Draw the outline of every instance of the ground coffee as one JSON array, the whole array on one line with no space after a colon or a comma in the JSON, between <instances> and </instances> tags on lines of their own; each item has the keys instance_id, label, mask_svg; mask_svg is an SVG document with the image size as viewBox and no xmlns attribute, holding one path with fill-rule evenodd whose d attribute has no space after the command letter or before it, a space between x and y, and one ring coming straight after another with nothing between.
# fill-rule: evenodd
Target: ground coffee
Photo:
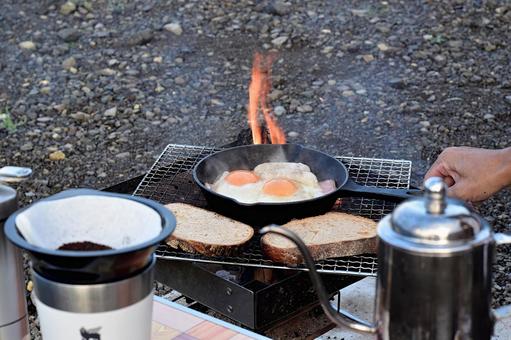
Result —
<instances>
[{"instance_id":1,"label":"ground coffee","mask_svg":"<svg viewBox=\"0 0 511 340\"><path fill-rule=\"evenodd\" d=\"M107 250L112 249L111 247L96 243L85 241L81 242L72 242L64 244L57 249L60 250L73 250L88 251L103 250Z\"/></svg>"}]
</instances>

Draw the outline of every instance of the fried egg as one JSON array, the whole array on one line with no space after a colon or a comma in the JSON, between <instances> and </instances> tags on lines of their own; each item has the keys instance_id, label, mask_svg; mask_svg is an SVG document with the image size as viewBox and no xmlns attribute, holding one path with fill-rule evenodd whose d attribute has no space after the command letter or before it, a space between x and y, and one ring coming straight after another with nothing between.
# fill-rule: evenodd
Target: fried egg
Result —
<instances>
[{"instance_id":1,"label":"fried egg","mask_svg":"<svg viewBox=\"0 0 511 340\"><path fill-rule=\"evenodd\" d=\"M312 173L307 165L301 163L283 162L272 162L270 163L264 163L259 165L254 169L254 173L261 178L264 182L258 202L290 202L304 200L318 197L324 194L315 175Z\"/></svg>"},{"instance_id":2,"label":"fried egg","mask_svg":"<svg viewBox=\"0 0 511 340\"><path fill-rule=\"evenodd\" d=\"M258 202L258 198L262 189L263 183L255 173L249 170L237 170L229 172L224 172L220 177L210 188L214 191L225 196L236 199L238 201L244 203L254 203Z\"/></svg>"},{"instance_id":3,"label":"fried egg","mask_svg":"<svg viewBox=\"0 0 511 340\"><path fill-rule=\"evenodd\" d=\"M247 170L236 170L229 172L224 172L220 177L210 188L217 193L233 198L242 203L273 202L290 202L304 200L322 196L325 192L322 188L316 177L307 165L301 163L283 162L270 162L257 165L253 171Z\"/></svg>"}]
</instances>

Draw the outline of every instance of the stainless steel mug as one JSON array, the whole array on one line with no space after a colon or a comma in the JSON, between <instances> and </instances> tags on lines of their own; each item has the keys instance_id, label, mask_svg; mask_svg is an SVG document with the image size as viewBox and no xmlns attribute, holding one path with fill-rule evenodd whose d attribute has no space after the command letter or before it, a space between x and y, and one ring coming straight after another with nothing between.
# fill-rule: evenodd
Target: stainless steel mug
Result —
<instances>
[{"instance_id":1,"label":"stainless steel mug","mask_svg":"<svg viewBox=\"0 0 511 340\"><path fill-rule=\"evenodd\" d=\"M511 243L511 237L504 234L493 234L487 222L461 201L446 197L446 186L440 178L430 178L425 183L425 195L421 198L409 200L398 206L392 213L381 220L378 225L378 267L375 316L372 323L361 320L345 311L338 313L331 307L319 276L315 270L314 262L307 248L297 235L286 229L276 226L264 227L260 233L272 232L279 234L295 242L303 256L323 308L327 316L338 325L376 335L378 339L393 340L472 339L476 340L491 339L495 319L510 316L510 306L502 307L495 311L491 309L492 264L496 245Z\"/></svg>"}]
</instances>

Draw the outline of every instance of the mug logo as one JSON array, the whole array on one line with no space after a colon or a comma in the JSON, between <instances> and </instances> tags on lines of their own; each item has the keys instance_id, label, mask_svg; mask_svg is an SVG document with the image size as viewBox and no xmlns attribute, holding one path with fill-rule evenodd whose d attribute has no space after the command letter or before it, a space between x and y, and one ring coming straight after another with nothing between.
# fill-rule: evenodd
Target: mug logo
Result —
<instances>
[{"instance_id":1,"label":"mug logo","mask_svg":"<svg viewBox=\"0 0 511 340\"><path fill-rule=\"evenodd\" d=\"M95 328L86 330L83 326L80 330L80 333L82 337L82 340L100 340L101 338L99 333L100 327Z\"/></svg>"}]
</instances>

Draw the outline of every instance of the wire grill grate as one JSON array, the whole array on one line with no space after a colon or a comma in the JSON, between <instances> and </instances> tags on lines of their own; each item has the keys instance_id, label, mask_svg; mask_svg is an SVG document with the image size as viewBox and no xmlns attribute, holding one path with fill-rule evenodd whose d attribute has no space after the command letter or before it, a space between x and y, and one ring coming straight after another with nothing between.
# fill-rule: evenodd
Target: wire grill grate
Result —
<instances>
[{"instance_id":1,"label":"wire grill grate","mask_svg":"<svg viewBox=\"0 0 511 340\"><path fill-rule=\"evenodd\" d=\"M182 202L191 204L201 207L206 207L206 203L199 189L192 180L191 170L200 159L221 149L197 146L169 144L156 161L135 191L134 195L150 198L164 204L172 202ZM362 185L392 188L409 188L411 168L411 161L352 157L338 157L346 166L352 179ZM289 267L266 260L263 256L259 243L259 238L255 237L250 243L246 250L236 257L208 257L201 255L186 253L163 244L159 246L156 252L156 256L161 259L193 261L198 262L249 266L266 268L306 270L303 266ZM377 261L375 255L361 255L356 256L318 261L316 267L318 272L364 276L375 276L377 269ZM394 209L395 203L380 200L360 198L343 198L341 205L337 205L332 209L371 218L377 221Z\"/></svg>"}]
</instances>

